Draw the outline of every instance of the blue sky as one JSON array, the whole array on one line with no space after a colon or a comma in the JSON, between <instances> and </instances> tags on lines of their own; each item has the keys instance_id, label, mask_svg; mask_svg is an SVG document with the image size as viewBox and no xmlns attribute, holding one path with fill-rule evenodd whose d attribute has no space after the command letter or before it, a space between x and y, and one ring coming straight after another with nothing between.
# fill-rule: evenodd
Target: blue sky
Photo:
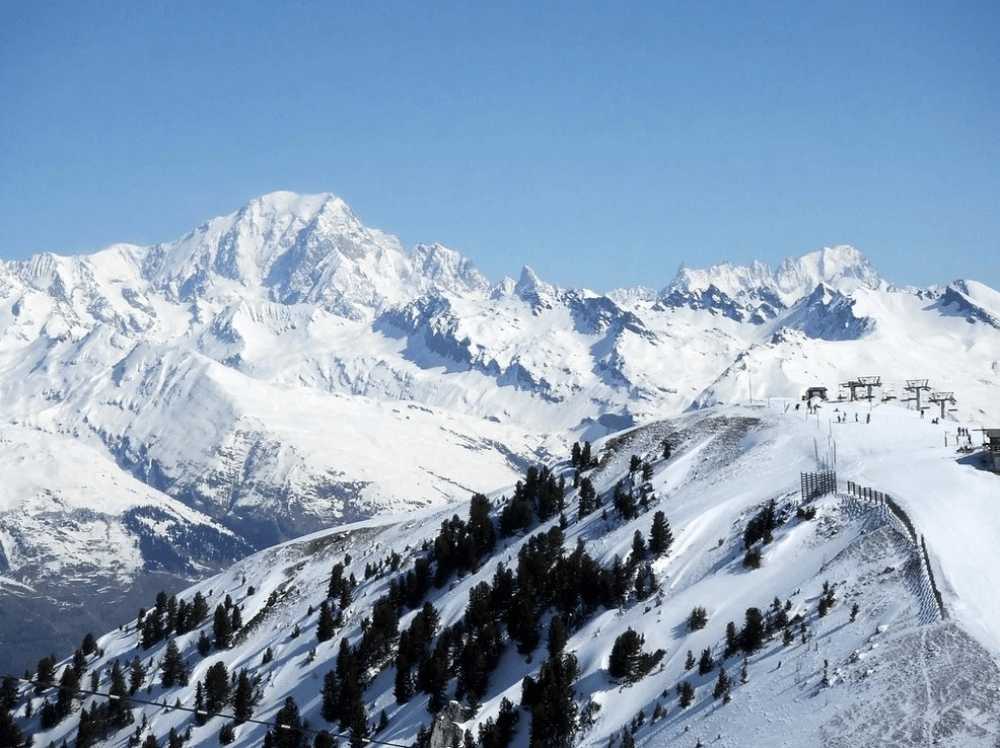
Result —
<instances>
[{"instance_id":1,"label":"blue sky","mask_svg":"<svg viewBox=\"0 0 1000 748\"><path fill-rule=\"evenodd\" d=\"M17 260L39 251L90 252L117 240L148 244L175 239L210 217L234 211L251 198L276 189L338 193L366 223L398 235L405 245L437 241L465 253L494 281L530 265L547 281L602 290L639 283L661 288L680 266L759 260L772 264L836 243L854 244L894 283L922 285L972 277L1000 289L1000 8L995 2L587 2L268 2L11 0L0 4L0 257Z\"/></svg>"}]
</instances>

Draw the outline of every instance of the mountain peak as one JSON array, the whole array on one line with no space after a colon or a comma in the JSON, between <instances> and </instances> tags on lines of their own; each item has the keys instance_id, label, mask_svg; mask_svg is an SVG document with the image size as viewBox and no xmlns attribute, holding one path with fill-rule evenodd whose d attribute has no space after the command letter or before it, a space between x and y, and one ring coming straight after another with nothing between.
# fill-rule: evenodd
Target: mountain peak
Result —
<instances>
[{"instance_id":1,"label":"mountain peak","mask_svg":"<svg viewBox=\"0 0 1000 748\"><path fill-rule=\"evenodd\" d=\"M809 293L818 285L822 283L844 293L850 293L862 287L871 288L881 288L888 285L878 274L861 252L851 245L839 245L831 248L826 247L798 258L787 258L780 265L775 275L775 282L779 290L785 295L801 296Z\"/></svg>"},{"instance_id":2,"label":"mountain peak","mask_svg":"<svg viewBox=\"0 0 1000 748\"><path fill-rule=\"evenodd\" d=\"M428 244L419 244L413 249L411 257L414 271L422 283L447 288L458 293L479 292L487 292L489 288L489 281L475 266L470 260L461 254L438 243Z\"/></svg>"},{"instance_id":3,"label":"mountain peak","mask_svg":"<svg viewBox=\"0 0 1000 748\"><path fill-rule=\"evenodd\" d=\"M550 307L554 299L559 293L558 287L541 280L535 272L528 265L524 265L520 278L514 287L514 293L522 299L530 303L536 310L541 307Z\"/></svg>"},{"instance_id":4,"label":"mountain peak","mask_svg":"<svg viewBox=\"0 0 1000 748\"><path fill-rule=\"evenodd\" d=\"M279 190L251 199L236 214L242 214L252 209L256 209L269 213L288 213L301 216L312 216L321 211L332 208L341 210L353 215L345 202L340 198L332 193L301 194L290 191Z\"/></svg>"}]
</instances>

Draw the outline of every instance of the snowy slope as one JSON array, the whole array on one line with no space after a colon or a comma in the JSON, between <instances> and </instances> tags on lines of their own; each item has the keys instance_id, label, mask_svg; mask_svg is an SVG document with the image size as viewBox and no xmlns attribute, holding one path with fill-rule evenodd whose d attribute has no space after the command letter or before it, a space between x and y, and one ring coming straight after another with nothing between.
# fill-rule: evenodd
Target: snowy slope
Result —
<instances>
[{"instance_id":1,"label":"snowy slope","mask_svg":"<svg viewBox=\"0 0 1000 748\"><path fill-rule=\"evenodd\" d=\"M1000 294L971 280L931 289L895 289L878 275L859 251L842 245L787 260L778 267L683 269L661 292L640 288L602 295L547 283L526 267L519 278L490 283L465 256L434 243L405 251L394 237L364 225L339 197L281 192L259 197L231 215L211 219L180 239L151 247L117 244L88 256L39 255L26 262L0 263L0 423L27 434L55 466L12 480L15 464L4 466L6 521L20 528L17 543L1 540L10 559L57 553L43 526L14 517L42 486L67 504L35 511L68 523L75 506L87 503L114 525L129 509L115 490L92 490L74 479L85 453L120 487L140 482L159 506L185 506L254 548L365 517L464 500L473 486L510 484L527 464L564 450L567 444L708 405L799 396L808 385L837 386L861 375L882 376L877 402L902 402L907 379L928 378L933 391L953 393L944 415L959 424L984 427L1000 420L995 392L1000 376ZM127 561L94 551L95 566L107 578L133 579L118 567L147 567L145 556ZM10 581L32 587L36 566L11 564ZM51 568L71 566L75 544Z\"/></svg>"},{"instance_id":2,"label":"snowy slope","mask_svg":"<svg viewBox=\"0 0 1000 748\"><path fill-rule=\"evenodd\" d=\"M575 491L569 491L564 546L568 554L581 539L588 553L605 566L630 556L635 531L647 535L653 511L665 511L676 538L668 555L650 560L660 590L643 601L631 593L622 606L599 610L571 630L567 646L580 663L574 700L592 716L574 736L574 745L620 745L624 729L641 745L771 745L989 746L1000 733L999 617L989 591L1000 568L996 539L974 526L992 526L998 480L955 449L953 428L894 405L825 404L815 414L775 399L769 405L719 407L645 425L599 443L601 465L589 473L607 510L577 519ZM189 686L163 689L154 670L165 644L146 650L136 647L135 621L99 639L103 654L88 660L87 670L100 672L98 690L107 690L107 670L115 659L125 664L137 655L154 664L137 699L190 706L210 664L223 661L231 674L243 668L260 680L261 699L253 716L267 723L290 695L313 730L339 731L320 716L322 677L335 666L341 636L356 644L363 621L395 577L385 564L393 550L401 555L400 573L406 573L448 516L467 514L465 505L364 521L269 549L182 593L187 600L200 590L213 608L229 595L250 625L232 648L201 658L196 652L197 630L176 638L192 671ZM379 674L372 672L363 696L369 725L384 711L387 723L374 738L408 746L432 720L424 694L401 706L394 700L392 662ZM520 548L559 521L550 519L525 536L507 537L479 569L427 594L446 627L462 616L472 586L492 579L498 564L515 565ZM542 641L533 655L521 656L508 643L479 711L458 723L476 735L479 724L496 714L503 696L519 705L523 677L536 676L545 652L544 616ZM775 598L790 616L802 616L787 644L775 630L762 647L747 655L723 656L726 623L742 626L748 607L769 611ZM664 648L665 656L653 672L632 685L615 682L606 671L614 639L630 627L644 635L646 651ZM332 565L343 561L359 582L336 637L323 643L316 640L317 610L325 597ZM190 713L154 705L136 706L145 716L143 735L191 730L191 745L216 744L223 717L197 727ZM619 518L608 495L619 481L631 486L630 455L650 462L650 506L631 522ZM743 566L742 535L749 521L772 499L782 518L757 570ZM846 494L847 480L889 494L925 542L944 611L937 604L924 557L905 524L883 505ZM684 664L689 649L696 657L707 647L733 679L730 703L711 696L718 669L702 676ZM830 466L835 454L839 491L803 502L799 473ZM37 732L36 741L73 741L77 722L72 716L50 730ZM236 727L236 745L260 745L267 726L249 723ZM675 687L684 680L695 686L694 703L682 709ZM692 632L687 619L698 605L707 609L708 625ZM516 745L527 744L530 716L521 708ZM817 609L826 584L833 588L835 603L824 616ZM106 745L123 745L136 726L120 730ZM941 499L958 488L963 500L946 506ZM660 455L664 438L675 447L669 460ZM18 720L25 731L37 730L37 718ZM815 518L796 517L796 508L815 509ZM407 611L399 626L406 627L415 612ZM45 696L33 697L36 714ZM261 661L269 647L275 659Z\"/></svg>"}]
</instances>

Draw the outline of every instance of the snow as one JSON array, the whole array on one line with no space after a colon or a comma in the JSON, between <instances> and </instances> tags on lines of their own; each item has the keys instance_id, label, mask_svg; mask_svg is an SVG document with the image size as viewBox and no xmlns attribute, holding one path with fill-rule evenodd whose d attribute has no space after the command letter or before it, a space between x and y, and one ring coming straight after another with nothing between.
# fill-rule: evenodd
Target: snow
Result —
<instances>
[{"instance_id":1,"label":"snow","mask_svg":"<svg viewBox=\"0 0 1000 748\"><path fill-rule=\"evenodd\" d=\"M492 286L460 253L434 244L405 252L395 238L365 226L338 197L280 192L258 198L231 215L210 220L179 240L147 248L118 244L86 257L44 256L0 266L0 471L0 535L8 579L26 585L33 573L75 579L102 571L127 582L144 563L119 517L136 506L163 506L181 523L216 528L220 519L262 545L330 526L338 529L264 552L199 588L239 592L243 573L259 592L243 600L248 621L274 590L289 590L286 571L304 574L296 597L226 661L256 667L266 642L280 650L268 687L269 710L288 692L316 713L315 683L329 646L309 665L307 601L320 593L332 558L350 550L356 574L390 548L413 551L475 491L503 494L530 463L553 461L577 438L609 447L597 481L605 493L625 474L630 449L655 458L665 437L679 440L676 457L656 465L653 487L675 530L675 551L657 564L664 601L601 614L573 637L588 689L603 706L584 743L602 745L641 709L671 703L671 717L636 734L651 746L671 744L696 725L706 742L744 723L797 746L797 725L810 734L847 735L839 721L854 697L837 690L878 685L883 650L920 640L945 650L964 638L945 626L959 626L980 641L991 665L1000 651L996 588L997 478L954 450L957 430L996 426L1000 420L1000 293L972 280L932 289L893 289L853 247L825 248L779 266L684 268L662 293L636 286L603 296L548 284L530 270ZM687 649L717 643L726 623L779 595L800 610L813 610L825 574L863 602L866 636L839 622L816 622L828 654L769 651L753 659L762 690L679 714L673 693ZM735 547L746 520L769 498L789 503L798 491L798 475L835 456L840 476L888 493L907 511L923 536L953 624L928 623L927 595L902 573L879 576L886 566L907 564L912 552L891 533L892 519L841 498L824 500L818 523L789 523L785 535L765 550L763 569L747 572ZM602 672L613 637L631 625L646 631L647 645L668 649L662 673L624 692ZM582 536L604 564L628 553L636 526L593 519L572 528L567 544ZM799 400L806 387L823 384L834 398L861 374L882 377L874 402L827 402L810 415ZM929 378L933 392L953 392L956 402L918 414L905 388L912 378ZM529 664L511 655L481 718L495 711L503 692L514 698ZM440 593L434 603L457 615L474 577ZM688 636L682 623L694 604L710 608L711 626ZM393 734L412 738L421 709L402 709ZM816 669L823 659L838 663L831 687L817 687ZM109 634L106 658L124 655L133 637ZM387 583L380 578L363 584L359 595L371 603ZM180 724L181 715L157 714L158 727ZM302 623L303 639L286 642L285 630ZM252 745L261 732L246 729L241 744ZM940 663L928 654L920 678ZM321 547L315 562L302 548Z\"/></svg>"},{"instance_id":2,"label":"snow","mask_svg":"<svg viewBox=\"0 0 1000 748\"><path fill-rule=\"evenodd\" d=\"M653 464L654 506L632 523L595 514L566 528L567 550L581 537L592 555L603 563L629 555L634 530L647 532L652 510L665 510L676 538L670 555L653 563L662 587L658 596L600 613L572 634L568 647L580 661L579 696L601 705L593 723L577 734L580 746L605 745L642 711L647 720L636 732L637 744L657 748L682 741L744 746L749 736L767 735L774 745L925 744L935 735L941 745L990 745L998 728L1000 620L991 594L1000 564L1000 542L977 526L995 527L996 476L978 469L942 439L952 427L891 404L868 409L867 404L826 404L815 415L777 398L768 405L713 408L645 425L595 445L602 462L593 479L601 495L625 476L630 454L638 453ZM245 667L264 678L264 700L254 717L267 720L290 694L313 726L327 727L318 714L321 676L333 666L339 640L316 643L314 610L324 597L331 565L349 555L348 571L360 580L342 632L355 642L366 610L387 588L389 576L364 577L364 569L395 550L403 556L403 570L445 517L466 512L463 504L374 518L269 549L184 592L186 600L201 590L212 608L230 594L248 622L263 611L272 591L282 599L238 645L200 661L191 654L197 632L178 638L193 664L191 686L162 697L192 704L194 685L214 661L223 660L230 672ZM788 516L765 551L761 570L743 568L741 534L747 520L770 498L782 508L798 504L799 472L816 469L817 444L835 445L840 488L850 479L892 495L926 539L949 618L941 621L913 545L887 510L837 493L815 499L816 520ZM741 656L725 661L735 685L730 705L711 699L716 670L705 676L684 672L685 652L711 648L717 658L728 620L740 626L747 607L768 608L774 596L807 618L808 640L784 646L775 638L748 659L749 682L740 684ZM607 678L607 655L616 637L630 627L644 633L647 652L661 647L668 652L660 668L636 684L624 686ZM391 726L378 738L407 744L427 717L421 695L403 707L393 702L391 675L379 676L366 694L370 716L386 710ZM478 573L460 579L430 597L445 623L462 615L471 586L491 578L499 561L510 565L524 539L512 537ZM495 712L504 694L518 703L520 679L533 672L543 654L525 660L510 649L492 678L489 694L468 729ZM104 663L133 657L134 623L100 638ZM190 725L184 713L146 706L152 728L158 735ZM837 601L825 619L814 612L824 581L834 585ZM697 687L695 705L680 710L673 686L685 678ZM259 745L264 729L247 724L238 729L237 745ZM193 729L193 745L215 741L220 720ZM686 619L695 605L708 609L708 626L688 632ZM663 437L671 440L676 452L668 462L657 457ZM45 742L73 735L62 726L38 736ZM649 719L658 703L667 709L666 717L652 725ZM260 655L269 646L276 659L262 665ZM907 732L886 743L886 728ZM975 689L964 680L973 671L981 680ZM849 621L852 604L859 605L858 621ZM140 656L161 657L162 645ZM156 683L150 695L159 699L163 689ZM112 744L123 744L128 728ZM519 725L524 740L528 717ZM940 500L958 494L962 502Z\"/></svg>"}]
</instances>

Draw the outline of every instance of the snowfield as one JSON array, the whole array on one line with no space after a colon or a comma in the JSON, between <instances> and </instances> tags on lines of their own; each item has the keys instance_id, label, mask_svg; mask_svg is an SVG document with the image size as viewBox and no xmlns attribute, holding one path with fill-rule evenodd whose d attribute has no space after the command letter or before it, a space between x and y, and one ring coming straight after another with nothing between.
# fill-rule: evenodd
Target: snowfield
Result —
<instances>
[{"instance_id":1,"label":"snowfield","mask_svg":"<svg viewBox=\"0 0 1000 748\"><path fill-rule=\"evenodd\" d=\"M568 552L582 538L589 553L603 565L629 556L635 531L647 532L653 511L665 511L675 538L670 554L652 562L660 590L650 598L598 613L572 633L567 647L578 659L577 701L594 716L577 734L575 744L604 746L629 730L639 745L809 746L886 745L993 746L1000 729L999 620L991 594L1000 568L1000 547L986 528L997 527L998 478L955 448L953 423L940 423L896 405L825 403L812 414L792 401L774 399L769 403L713 408L642 426L596 444L602 462L590 475L608 510L577 520L572 492L564 541ZM388 570L365 576L367 566L380 568L392 550L401 554L404 572L444 519L467 510L460 504L355 523L266 550L183 593L186 600L200 590L214 609L228 594L253 626L233 648L201 659L194 650L197 631L177 638L192 669L190 686L165 691L151 672L148 699L191 705L196 684L214 661L260 676L263 699L254 718L267 721L291 694L312 729L338 730L319 716L322 676L334 665L341 635L355 642L372 603L387 591ZM787 645L776 631L745 663L741 653L723 661L734 686L729 704L711 697L718 670L702 676L685 668L686 655L708 648L720 659L728 621L741 627L748 607L769 610L775 601L806 624ZM392 663L364 693L370 723L384 710L389 724L374 738L408 746L432 719L420 694L402 707L392 698ZM507 538L481 569L429 594L443 625L461 618L472 586L491 579L499 562L511 566L526 538ZM616 684L607 675L608 655L616 637L630 627L644 634L646 651L665 649L665 657L652 673L633 685ZM472 730L496 712L503 696L519 704L521 681L545 658L543 644L531 657L520 656L509 645L478 713L458 727ZM317 643L314 625L333 564L345 560L360 582L337 637ZM634 521L622 522L608 506L608 493L619 480L627 480L631 454L651 462L652 505ZM758 570L743 566L742 534L748 520L773 498L783 518ZM99 639L104 654L90 666L104 673L114 660L159 660L164 648L136 649L135 621ZM890 494L924 538L945 611L938 608L920 548L903 523L885 505L846 494L847 480ZM802 502L799 474L835 466L839 491ZM189 713L147 705L148 732L161 736L193 725ZM247 723L236 729L236 745L260 745L266 727ZM214 744L223 719L192 728L192 744ZM680 708L675 687L685 679L695 687L694 704ZM73 738L72 723L37 736L45 744ZM709 613L706 627L690 632L687 617L699 605ZM833 586L835 602L824 617L816 611L826 583ZM516 744L526 744L529 718L523 713ZM669 461L659 455L664 438L675 447ZM796 517L796 507L815 508L815 518ZM261 654L270 647L275 659L264 665ZM122 746L130 728L109 744Z\"/></svg>"}]
</instances>

